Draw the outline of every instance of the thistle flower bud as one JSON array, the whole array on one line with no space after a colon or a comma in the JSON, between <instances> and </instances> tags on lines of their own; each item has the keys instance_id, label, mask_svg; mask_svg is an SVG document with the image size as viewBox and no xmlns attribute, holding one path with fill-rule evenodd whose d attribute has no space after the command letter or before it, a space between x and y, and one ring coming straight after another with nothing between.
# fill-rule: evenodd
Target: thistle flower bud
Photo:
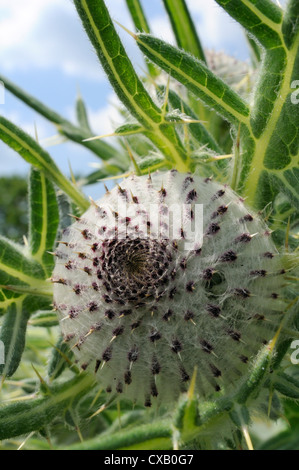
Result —
<instances>
[{"instance_id":1,"label":"thistle flower bud","mask_svg":"<svg viewBox=\"0 0 299 470\"><path fill-rule=\"evenodd\" d=\"M282 265L265 223L245 206L244 201L229 188L212 181L187 174L180 174L174 171L154 173L151 177L132 175L90 207L86 213L64 232L62 241L56 253L57 261L53 276L55 305L59 313L61 326L65 339L73 349L81 368L95 374L107 391L121 394L125 398L149 406L155 402L166 404L176 399L187 387L195 367L197 367L196 391L207 398L216 392L228 392L242 379L251 361L263 344L271 339L280 322L284 305L281 295L283 280Z\"/></svg>"}]
</instances>

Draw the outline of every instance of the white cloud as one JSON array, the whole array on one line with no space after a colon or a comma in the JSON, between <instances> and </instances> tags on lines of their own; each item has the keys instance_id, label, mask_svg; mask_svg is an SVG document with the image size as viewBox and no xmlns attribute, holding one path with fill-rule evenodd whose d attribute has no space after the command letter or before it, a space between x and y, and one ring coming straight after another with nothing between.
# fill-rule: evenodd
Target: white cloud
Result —
<instances>
[{"instance_id":1,"label":"white cloud","mask_svg":"<svg viewBox=\"0 0 299 470\"><path fill-rule=\"evenodd\" d=\"M70 1L62 0L1 0L0 11L0 60L2 68L7 71L16 70L29 70L33 67L46 68L56 68L61 69L67 74L97 79L103 76L96 57L79 21L74 7Z\"/></svg>"},{"instance_id":2,"label":"white cloud","mask_svg":"<svg viewBox=\"0 0 299 470\"><path fill-rule=\"evenodd\" d=\"M190 10L193 14L193 19L198 32L204 46L208 48L213 48L216 50L224 50L231 54L235 54L242 56L246 50L246 40L241 26L235 21L217 4L212 0L187 0L188 5Z\"/></svg>"},{"instance_id":3,"label":"white cloud","mask_svg":"<svg viewBox=\"0 0 299 470\"><path fill-rule=\"evenodd\" d=\"M174 45L175 45L175 37L168 20L166 14L163 16L157 16L152 19L150 23L151 29L151 33L155 36L156 36L165 41Z\"/></svg>"},{"instance_id":4,"label":"white cloud","mask_svg":"<svg viewBox=\"0 0 299 470\"><path fill-rule=\"evenodd\" d=\"M33 68L54 69L59 69L68 75L98 80L105 78L92 47L83 29L72 1L68 0L1 0L0 9L0 61L2 69L8 73L13 70L29 70ZM196 26L205 45L217 48L222 47L238 51L242 40L240 27L224 13L213 0L188 0L189 7L194 16ZM174 37L165 11L162 8L151 13L150 23L153 33L164 40L174 43ZM111 16L133 30L134 28L124 0L106 0ZM133 40L116 25L118 31L135 66L140 68L143 64L139 50Z\"/></svg>"},{"instance_id":5,"label":"white cloud","mask_svg":"<svg viewBox=\"0 0 299 470\"><path fill-rule=\"evenodd\" d=\"M0 9L0 59L1 67L8 72L12 70L29 70L34 67L48 69L54 68L62 70L65 74L94 80L106 79L93 48L87 37L72 1L68 0L1 0ZM124 0L106 0L112 17L118 20L127 26L133 28ZM141 55L133 40L117 26L120 35L126 44L129 55L136 58L137 64L141 62Z\"/></svg>"}]
</instances>

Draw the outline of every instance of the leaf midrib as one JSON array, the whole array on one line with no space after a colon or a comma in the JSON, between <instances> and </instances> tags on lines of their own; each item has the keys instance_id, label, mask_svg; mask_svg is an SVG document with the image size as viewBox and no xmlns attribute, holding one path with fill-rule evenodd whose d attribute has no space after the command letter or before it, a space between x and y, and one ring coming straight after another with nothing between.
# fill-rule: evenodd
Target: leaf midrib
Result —
<instances>
[{"instance_id":1,"label":"leaf midrib","mask_svg":"<svg viewBox=\"0 0 299 470\"><path fill-rule=\"evenodd\" d=\"M267 17L262 11L255 7L255 5L251 3L247 0L242 0L242 3L257 16L261 19L261 23L265 24L271 29L276 31L281 38L281 22L279 23L274 22L271 18Z\"/></svg>"},{"instance_id":2,"label":"leaf midrib","mask_svg":"<svg viewBox=\"0 0 299 470\"><path fill-rule=\"evenodd\" d=\"M180 75L185 78L189 82L190 82L208 96L220 106L226 110L230 114L243 123L249 128L249 117L239 113L236 109L229 106L217 96L211 92L208 88L200 84L189 75L185 74L182 69L178 68L172 63L168 61L166 57L163 57L163 61L169 68L174 70ZM137 35L136 39L143 47L149 50L151 54L161 60L161 54L157 52L147 44L145 44Z\"/></svg>"}]
</instances>

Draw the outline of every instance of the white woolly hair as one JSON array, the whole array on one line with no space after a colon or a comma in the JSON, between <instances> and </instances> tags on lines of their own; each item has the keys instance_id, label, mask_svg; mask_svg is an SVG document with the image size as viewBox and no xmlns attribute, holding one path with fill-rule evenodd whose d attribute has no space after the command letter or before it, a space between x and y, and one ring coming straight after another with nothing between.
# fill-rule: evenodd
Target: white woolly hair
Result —
<instances>
[{"instance_id":1,"label":"white woolly hair","mask_svg":"<svg viewBox=\"0 0 299 470\"><path fill-rule=\"evenodd\" d=\"M261 218L246 208L244 201L229 188L212 181L170 170L148 176L130 176L90 207L85 214L64 232L62 240L56 252L57 262L53 274L55 306L59 313L61 328L65 339L73 350L80 367L93 373L106 390L147 406L171 403L186 388L195 368L197 368L196 391L202 396L207 397L232 390L248 370L251 360L263 345L271 339L280 322L285 305L281 295L284 272L269 231Z\"/></svg>"}]
</instances>

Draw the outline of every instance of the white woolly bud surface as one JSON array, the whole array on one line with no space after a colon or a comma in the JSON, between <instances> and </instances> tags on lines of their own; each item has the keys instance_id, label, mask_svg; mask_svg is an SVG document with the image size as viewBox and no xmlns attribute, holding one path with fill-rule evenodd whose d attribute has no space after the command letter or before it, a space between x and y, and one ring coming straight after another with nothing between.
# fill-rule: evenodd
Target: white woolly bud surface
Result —
<instances>
[{"instance_id":1,"label":"white woolly bud surface","mask_svg":"<svg viewBox=\"0 0 299 470\"><path fill-rule=\"evenodd\" d=\"M257 215L250 213L240 198L230 189L210 180L171 171L154 174L150 177L131 176L90 207L86 213L64 232L63 238L56 253L57 261L53 276L55 305L59 312L61 326L65 339L73 349L80 367L93 373L107 390L148 406L155 402L166 404L177 398L180 392L185 390L196 366L197 368L197 392L206 397L214 393L229 391L244 375L250 362L264 343L270 340L280 322L284 305L281 295L284 271L266 225Z\"/></svg>"}]
</instances>

